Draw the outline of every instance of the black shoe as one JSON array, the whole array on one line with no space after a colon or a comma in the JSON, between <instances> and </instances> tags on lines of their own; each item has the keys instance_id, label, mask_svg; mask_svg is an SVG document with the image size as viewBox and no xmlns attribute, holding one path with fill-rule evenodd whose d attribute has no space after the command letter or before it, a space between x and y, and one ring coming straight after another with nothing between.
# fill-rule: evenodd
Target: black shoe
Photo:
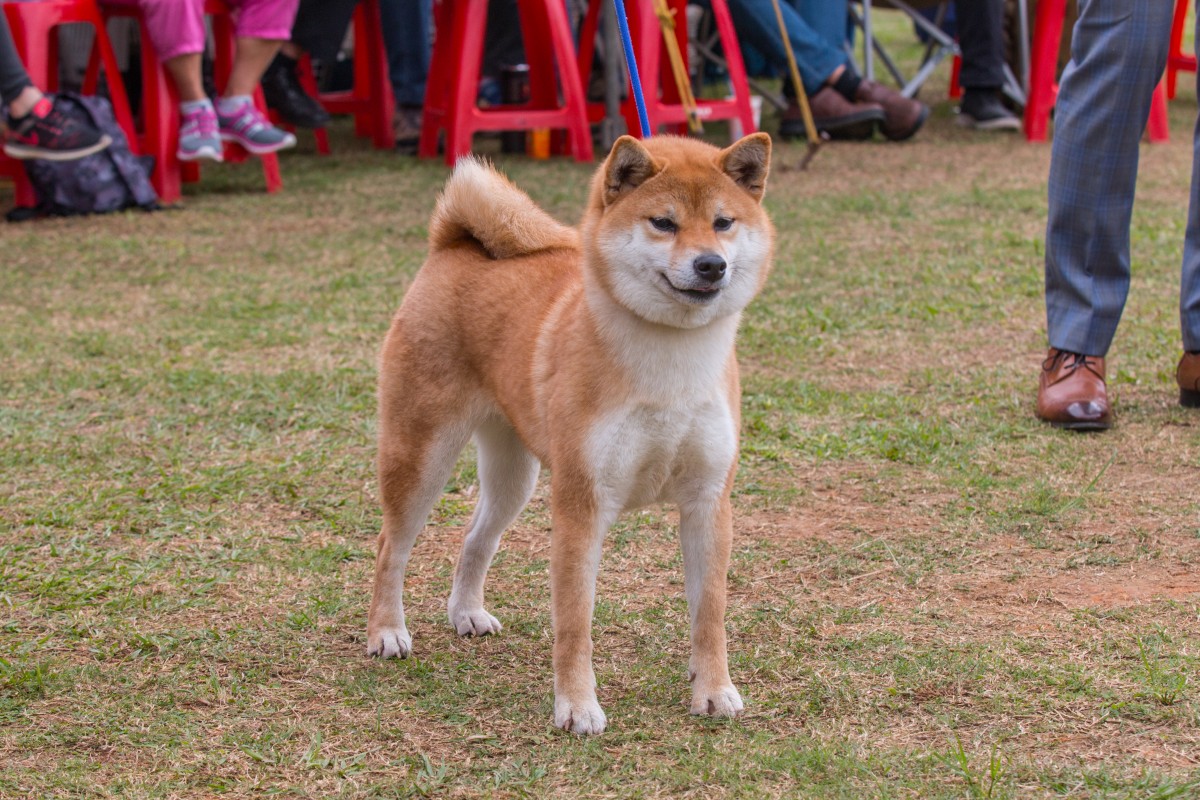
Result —
<instances>
[{"instance_id":1,"label":"black shoe","mask_svg":"<svg viewBox=\"0 0 1200 800\"><path fill-rule=\"evenodd\" d=\"M43 97L35 105L28 115L18 118L10 118L8 122L9 136L3 147L4 153L17 160L40 159L55 161L75 160L103 150L111 144L111 138L84 120L65 114L56 107L50 97Z\"/></svg>"},{"instance_id":2,"label":"black shoe","mask_svg":"<svg viewBox=\"0 0 1200 800\"><path fill-rule=\"evenodd\" d=\"M300 84L296 71L297 61L281 54L276 56L264 74L261 82L267 106L277 112L284 121L294 126L308 128L322 128L330 122L330 115L315 98L306 93Z\"/></svg>"},{"instance_id":3,"label":"black shoe","mask_svg":"<svg viewBox=\"0 0 1200 800\"><path fill-rule=\"evenodd\" d=\"M1020 121L1001 101L996 91L984 89L966 89L959 110L957 121L959 125L979 130L1002 130L1015 131L1021 129Z\"/></svg>"}]
</instances>

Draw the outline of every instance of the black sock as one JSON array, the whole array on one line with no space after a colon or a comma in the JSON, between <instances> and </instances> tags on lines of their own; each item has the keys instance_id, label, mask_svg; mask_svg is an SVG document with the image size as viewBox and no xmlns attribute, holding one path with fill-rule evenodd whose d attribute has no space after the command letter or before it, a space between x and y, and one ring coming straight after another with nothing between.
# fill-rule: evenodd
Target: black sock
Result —
<instances>
[{"instance_id":1,"label":"black sock","mask_svg":"<svg viewBox=\"0 0 1200 800\"><path fill-rule=\"evenodd\" d=\"M832 85L834 89L845 97L849 102L857 102L857 92L862 81L861 77L857 75L848 64L840 76Z\"/></svg>"}]
</instances>

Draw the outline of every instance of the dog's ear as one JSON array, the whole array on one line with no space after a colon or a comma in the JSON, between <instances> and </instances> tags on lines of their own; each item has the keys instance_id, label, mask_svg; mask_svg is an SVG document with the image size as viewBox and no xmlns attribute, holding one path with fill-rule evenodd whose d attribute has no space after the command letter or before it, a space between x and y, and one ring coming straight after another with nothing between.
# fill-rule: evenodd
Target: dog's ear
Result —
<instances>
[{"instance_id":1,"label":"dog's ear","mask_svg":"<svg viewBox=\"0 0 1200 800\"><path fill-rule=\"evenodd\" d=\"M765 189L769 166L771 147L771 140L768 134L760 132L746 136L721 152L718 159L718 167L757 200L761 202Z\"/></svg>"},{"instance_id":2,"label":"dog's ear","mask_svg":"<svg viewBox=\"0 0 1200 800\"><path fill-rule=\"evenodd\" d=\"M636 188L659 172L662 168L638 140L628 135L622 135L614 144L605 164L604 191L604 202L606 206L610 205L622 196Z\"/></svg>"}]
</instances>

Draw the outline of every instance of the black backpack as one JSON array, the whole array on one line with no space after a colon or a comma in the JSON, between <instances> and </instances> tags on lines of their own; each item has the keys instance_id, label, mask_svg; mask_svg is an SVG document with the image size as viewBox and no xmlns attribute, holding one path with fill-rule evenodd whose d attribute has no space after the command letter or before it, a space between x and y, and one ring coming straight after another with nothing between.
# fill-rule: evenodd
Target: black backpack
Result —
<instances>
[{"instance_id":1,"label":"black backpack","mask_svg":"<svg viewBox=\"0 0 1200 800\"><path fill-rule=\"evenodd\" d=\"M130 151L123 129L117 124L109 101L100 97L79 95L72 93L58 93L54 98L55 105L65 113L84 119L111 137L112 143L103 151L73 161L26 160L24 166L38 198L36 209L13 209L8 216L10 222L41 215L64 216L110 212L137 207L148 211L160 208L157 195L148 180L154 161L151 156L137 157Z\"/></svg>"}]
</instances>

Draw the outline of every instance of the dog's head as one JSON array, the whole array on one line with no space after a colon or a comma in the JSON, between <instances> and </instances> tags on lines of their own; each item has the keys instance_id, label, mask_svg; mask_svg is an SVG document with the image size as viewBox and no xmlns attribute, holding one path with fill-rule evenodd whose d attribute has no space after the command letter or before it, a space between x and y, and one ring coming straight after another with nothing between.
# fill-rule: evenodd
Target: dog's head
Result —
<instances>
[{"instance_id":1,"label":"dog's head","mask_svg":"<svg viewBox=\"0 0 1200 800\"><path fill-rule=\"evenodd\" d=\"M696 328L741 311L759 291L769 273L774 232L761 203L769 169L770 137L761 133L748 136L723 150L691 138L654 137L642 142L627 136L620 137L594 179L583 227L589 278L621 306L646 321L681 328Z\"/></svg>"}]
</instances>

